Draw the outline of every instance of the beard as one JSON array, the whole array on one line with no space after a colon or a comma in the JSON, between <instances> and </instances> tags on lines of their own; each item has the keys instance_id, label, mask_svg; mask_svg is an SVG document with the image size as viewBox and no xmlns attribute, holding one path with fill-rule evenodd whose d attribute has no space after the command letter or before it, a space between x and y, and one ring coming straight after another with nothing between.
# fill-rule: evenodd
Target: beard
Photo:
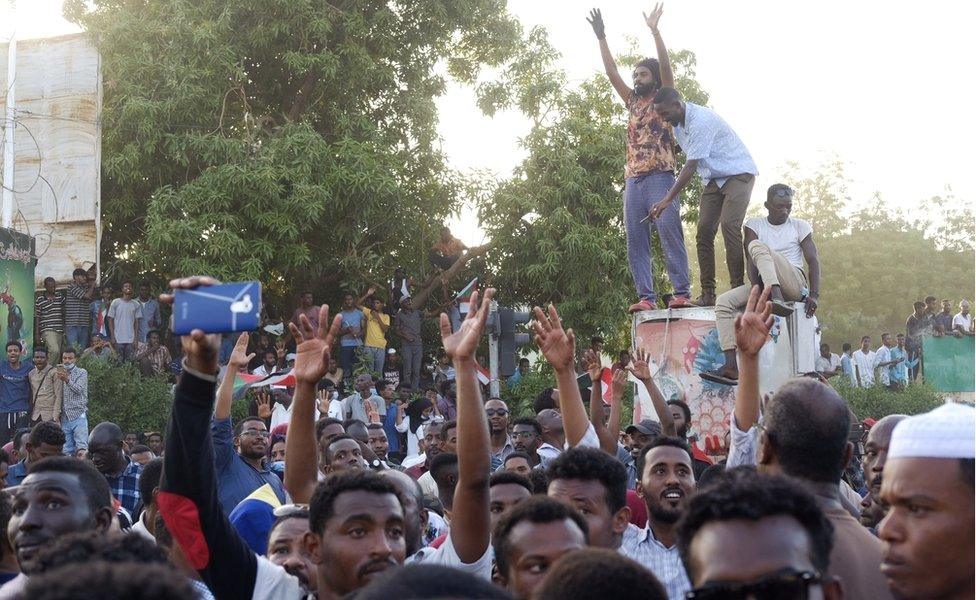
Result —
<instances>
[{"instance_id":1,"label":"beard","mask_svg":"<svg viewBox=\"0 0 976 600\"><path fill-rule=\"evenodd\" d=\"M648 83L644 84L634 84L634 91L636 95L643 96L647 96L653 93L657 90L657 85L654 83Z\"/></svg>"},{"instance_id":2,"label":"beard","mask_svg":"<svg viewBox=\"0 0 976 600\"><path fill-rule=\"evenodd\" d=\"M683 508L671 509L661 505L649 506L649 511L652 518L656 521L665 524L673 524L677 522L683 514Z\"/></svg>"}]
</instances>

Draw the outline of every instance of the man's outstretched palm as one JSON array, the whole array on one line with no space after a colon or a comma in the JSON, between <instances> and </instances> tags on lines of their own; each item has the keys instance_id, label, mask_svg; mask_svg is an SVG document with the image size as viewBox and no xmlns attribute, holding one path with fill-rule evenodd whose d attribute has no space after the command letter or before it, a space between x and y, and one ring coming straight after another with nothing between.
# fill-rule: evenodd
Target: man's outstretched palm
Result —
<instances>
[{"instance_id":1,"label":"man's outstretched palm","mask_svg":"<svg viewBox=\"0 0 976 600\"><path fill-rule=\"evenodd\" d=\"M535 341L540 350L550 364L556 369L572 367L574 358L575 346L575 336L572 329L564 330L557 311L554 305L550 304L548 308L548 314L538 307L534 307L535 320L532 324L536 334Z\"/></svg>"},{"instance_id":2,"label":"man's outstretched palm","mask_svg":"<svg viewBox=\"0 0 976 600\"><path fill-rule=\"evenodd\" d=\"M342 320L341 315L336 315L329 327L329 306L324 304L320 308L318 330L313 328L307 316L303 314L299 316L300 329L293 323L289 323L289 328L293 337L297 340L295 365L292 372L298 382L316 384L326 375L331 359L331 349L333 342L341 327Z\"/></svg>"},{"instance_id":3,"label":"man's outstretched palm","mask_svg":"<svg viewBox=\"0 0 976 600\"><path fill-rule=\"evenodd\" d=\"M625 368L639 380L644 381L651 379L651 375L646 352L641 348L636 353L631 355L631 364Z\"/></svg>"},{"instance_id":4,"label":"man's outstretched palm","mask_svg":"<svg viewBox=\"0 0 976 600\"><path fill-rule=\"evenodd\" d=\"M771 314L771 305L768 301L771 290L768 286L759 294L759 286L753 286L744 312L735 319L735 337L737 351L747 355L757 355L766 342L773 324L773 318Z\"/></svg>"},{"instance_id":5,"label":"man's outstretched palm","mask_svg":"<svg viewBox=\"0 0 976 600\"><path fill-rule=\"evenodd\" d=\"M449 319L446 314L441 313L440 326L443 347L448 357L456 361L466 361L473 360L482 335L490 308L490 304L495 292L494 288L487 288L479 304L478 291L472 294L469 313L456 332L451 331Z\"/></svg>"}]
</instances>

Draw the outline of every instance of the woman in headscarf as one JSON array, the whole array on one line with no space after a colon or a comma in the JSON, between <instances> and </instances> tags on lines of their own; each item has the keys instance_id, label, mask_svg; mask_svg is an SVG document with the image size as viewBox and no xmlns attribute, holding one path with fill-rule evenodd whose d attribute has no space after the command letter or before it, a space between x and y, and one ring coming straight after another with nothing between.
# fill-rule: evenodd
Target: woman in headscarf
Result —
<instances>
[{"instance_id":1,"label":"woman in headscarf","mask_svg":"<svg viewBox=\"0 0 976 600\"><path fill-rule=\"evenodd\" d=\"M421 454L420 442L424 435L422 425L429 421L434 411L433 403L425 397L419 397L405 407L398 401L399 407L405 412L405 417L396 427L397 431L407 434L407 455L404 461Z\"/></svg>"}]
</instances>

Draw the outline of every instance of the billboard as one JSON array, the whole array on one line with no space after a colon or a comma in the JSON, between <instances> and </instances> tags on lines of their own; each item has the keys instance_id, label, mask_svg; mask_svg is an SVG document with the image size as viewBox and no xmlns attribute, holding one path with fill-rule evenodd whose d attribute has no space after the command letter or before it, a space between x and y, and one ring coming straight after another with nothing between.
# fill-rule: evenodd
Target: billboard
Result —
<instances>
[{"instance_id":1,"label":"billboard","mask_svg":"<svg viewBox=\"0 0 976 600\"><path fill-rule=\"evenodd\" d=\"M33 351L34 299L34 280L36 260L35 255L34 240L28 236L11 229L0 228L0 332L0 336L5 344L10 341L20 341L26 356L31 356Z\"/></svg>"},{"instance_id":2,"label":"billboard","mask_svg":"<svg viewBox=\"0 0 976 600\"><path fill-rule=\"evenodd\" d=\"M13 228L35 238L37 258L34 289L39 289L45 276L52 276L61 284L69 283L74 268L98 268L100 235L100 158L102 86L100 57L85 33L35 40L18 40L16 58L14 132L15 151ZM0 87L7 89L7 44L0 46ZM5 119L5 97L0 97L0 119Z\"/></svg>"},{"instance_id":3,"label":"billboard","mask_svg":"<svg viewBox=\"0 0 976 600\"><path fill-rule=\"evenodd\" d=\"M969 336L960 338L951 336L935 338L927 335L923 340L923 367L925 380L938 390L944 392L976 392L974 361L974 338Z\"/></svg>"},{"instance_id":4,"label":"billboard","mask_svg":"<svg viewBox=\"0 0 976 600\"><path fill-rule=\"evenodd\" d=\"M701 440L710 435L722 436L727 429L735 398L736 387L717 384L701 379L699 373L720 368L725 362L716 330L714 308L702 308L647 311L635 314L632 335L634 347L644 349L650 356L650 367L656 383L665 399L680 399L687 403L692 413L691 431ZM760 353L760 393L771 394L790 377L812 371L819 346L818 323L816 317L808 318L802 313L802 303L796 303L800 309L788 318L775 317L770 337ZM634 422L646 418L657 419L652 403L642 386L638 385L639 401L635 403Z\"/></svg>"}]
</instances>

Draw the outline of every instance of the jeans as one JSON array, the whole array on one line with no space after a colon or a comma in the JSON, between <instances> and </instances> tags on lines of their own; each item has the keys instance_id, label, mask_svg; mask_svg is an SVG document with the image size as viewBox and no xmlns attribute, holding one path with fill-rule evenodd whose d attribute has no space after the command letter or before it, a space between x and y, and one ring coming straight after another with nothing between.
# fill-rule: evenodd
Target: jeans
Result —
<instances>
[{"instance_id":1,"label":"jeans","mask_svg":"<svg viewBox=\"0 0 976 600\"><path fill-rule=\"evenodd\" d=\"M382 377L385 361L386 349L382 348L367 346L363 346L363 349L366 354L370 356L371 360L371 371L372 371Z\"/></svg>"},{"instance_id":2,"label":"jeans","mask_svg":"<svg viewBox=\"0 0 976 600\"><path fill-rule=\"evenodd\" d=\"M84 413L77 418L72 420L63 420L61 424L62 429L65 435L65 443L63 447L63 453L69 456L73 456L78 450L87 450L88 436L89 436L88 427L87 414Z\"/></svg>"},{"instance_id":3,"label":"jeans","mask_svg":"<svg viewBox=\"0 0 976 600\"><path fill-rule=\"evenodd\" d=\"M663 198L674 183L674 175L671 171L627 178L624 193L624 217L626 229L628 262L639 298L655 303L657 298L654 289L652 259L651 230L656 229L662 245L665 266L676 295L689 297L689 280L688 259L681 224L679 202L675 199L657 220L641 222L647 215L651 207Z\"/></svg>"},{"instance_id":4,"label":"jeans","mask_svg":"<svg viewBox=\"0 0 976 600\"><path fill-rule=\"evenodd\" d=\"M339 355L340 365L343 371L343 375L344 379L348 380L352 378L355 365L356 350L358 346L340 346L340 353Z\"/></svg>"},{"instance_id":5,"label":"jeans","mask_svg":"<svg viewBox=\"0 0 976 600\"><path fill-rule=\"evenodd\" d=\"M75 350L79 357L81 353L88 345L89 339L89 328L85 325L69 325L66 327L67 339L67 346Z\"/></svg>"},{"instance_id":6,"label":"jeans","mask_svg":"<svg viewBox=\"0 0 976 600\"><path fill-rule=\"evenodd\" d=\"M405 345L401 348L403 363L403 378L400 383L405 382L411 384L411 389L415 392L419 390L420 374L423 350L421 345Z\"/></svg>"}]
</instances>

